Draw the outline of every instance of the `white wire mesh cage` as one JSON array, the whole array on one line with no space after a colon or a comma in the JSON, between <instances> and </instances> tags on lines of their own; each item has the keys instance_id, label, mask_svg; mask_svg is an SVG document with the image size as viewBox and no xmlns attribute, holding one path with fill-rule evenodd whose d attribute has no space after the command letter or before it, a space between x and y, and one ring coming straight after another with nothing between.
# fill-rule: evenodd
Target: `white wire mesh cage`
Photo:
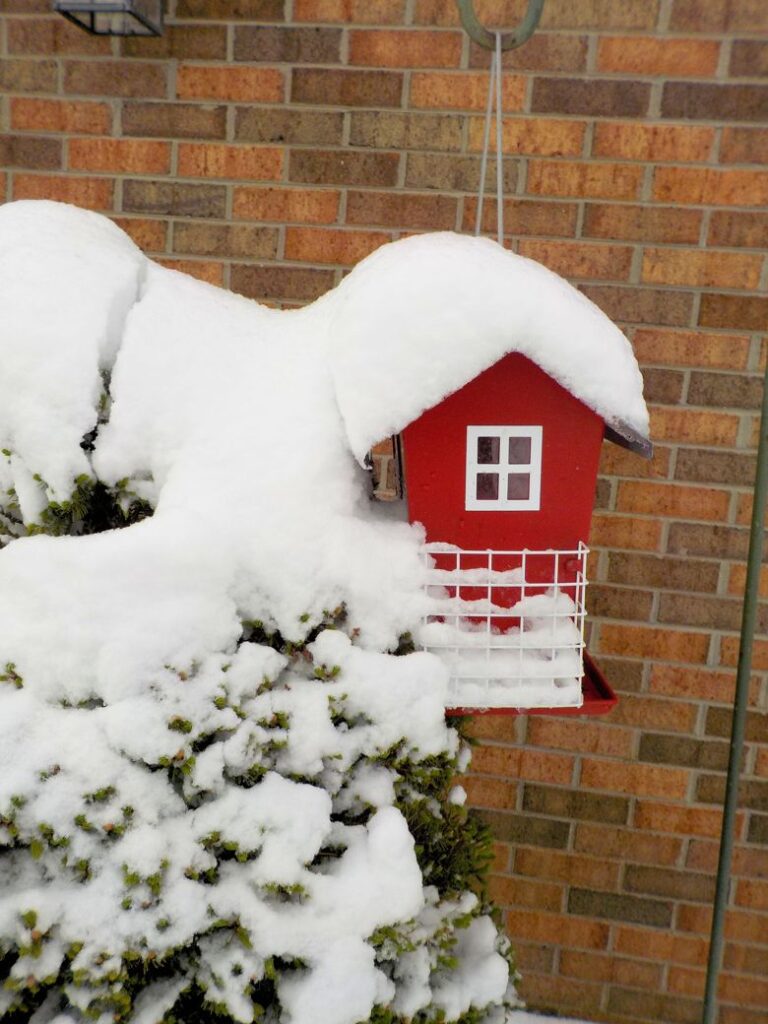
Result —
<instances>
[{"instance_id":1,"label":"white wire mesh cage","mask_svg":"<svg viewBox=\"0 0 768 1024\"><path fill-rule=\"evenodd\" d=\"M425 582L429 611L422 619L417 639L420 648L438 655L450 668L449 707L484 708L576 707L581 705L584 644L587 546L581 543L573 550L465 550L449 544L433 543L424 546Z\"/></svg>"}]
</instances>

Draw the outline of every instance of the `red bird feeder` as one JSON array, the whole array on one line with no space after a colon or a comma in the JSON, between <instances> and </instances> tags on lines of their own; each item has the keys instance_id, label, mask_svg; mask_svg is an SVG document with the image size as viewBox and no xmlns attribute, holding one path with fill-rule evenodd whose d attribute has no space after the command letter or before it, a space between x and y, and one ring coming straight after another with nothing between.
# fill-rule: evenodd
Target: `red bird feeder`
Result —
<instances>
[{"instance_id":1,"label":"red bird feeder","mask_svg":"<svg viewBox=\"0 0 768 1024\"><path fill-rule=\"evenodd\" d=\"M587 544L603 436L648 456L652 453L649 441L623 425L608 427L602 418L525 356L512 352L409 424L402 433L401 456L409 521L423 523L427 537L429 594L437 594L434 613L426 616L420 636L421 646L442 656L451 665L451 712L603 714L616 704L616 697L584 648L584 635ZM508 706L544 680L554 684L547 706ZM574 703L574 683L581 680L582 704Z\"/></svg>"}]
</instances>

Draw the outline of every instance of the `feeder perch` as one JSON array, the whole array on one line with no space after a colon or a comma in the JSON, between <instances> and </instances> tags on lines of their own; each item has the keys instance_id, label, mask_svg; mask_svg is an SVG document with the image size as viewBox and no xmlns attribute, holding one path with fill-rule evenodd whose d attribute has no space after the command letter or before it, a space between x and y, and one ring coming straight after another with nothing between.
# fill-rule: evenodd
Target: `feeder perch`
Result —
<instances>
[{"instance_id":1,"label":"feeder perch","mask_svg":"<svg viewBox=\"0 0 768 1024\"><path fill-rule=\"evenodd\" d=\"M94 35L117 36L161 36L163 31L163 0L56 0L54 9L76 25Z\"/></svg>"},{"instance_id":2,"label":"feeder perch","mask_svg":"<svg viewBox=\"0 0 768 1024\"><path fill-rule=\"evenodd\" d=\"M422 523L427 535L425 585L429 608L421 623L417 645L438 655L450 667L449 713L604 713L616 703L615 695L585 650L585 601L587 582L587 546L601 445L604 438L650 457L651 443L620 422L609 423L524 355L512 352L406 426L401 435L403 484L409 521ZM541 701L542 684L548 685L546 702Z\"/></svg>"}]
</instances>

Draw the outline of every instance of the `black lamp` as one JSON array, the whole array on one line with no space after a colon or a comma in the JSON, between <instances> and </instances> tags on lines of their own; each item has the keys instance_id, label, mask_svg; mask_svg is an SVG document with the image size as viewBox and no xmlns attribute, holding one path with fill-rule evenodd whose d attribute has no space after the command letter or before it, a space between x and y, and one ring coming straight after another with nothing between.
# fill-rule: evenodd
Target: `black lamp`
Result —
<instances>
[{"instance_id":1,"label":"black lamp","mask_svg":"<svg viewBox=\"0 0 768 1024\"><path fill-rule=\"evenodd\" d=\"M98 35L128 36L132 35L155 36L161 35L163 30L163 0L55 0L54 9L76 24L90 33Z\"/></svg>"}]
</instances>

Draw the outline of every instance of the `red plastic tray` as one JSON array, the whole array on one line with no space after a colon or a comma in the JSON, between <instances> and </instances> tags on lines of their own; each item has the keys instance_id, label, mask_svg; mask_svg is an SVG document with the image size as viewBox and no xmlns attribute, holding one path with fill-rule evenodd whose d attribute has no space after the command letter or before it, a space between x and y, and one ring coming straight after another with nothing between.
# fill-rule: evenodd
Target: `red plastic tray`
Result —
<instances>
[{"instance_id":1,"label":"red plastic tray","mask_svg":"<svg viewBox=\"0 0 768 1024\"><path fill-rule=\"evenodd\" d=\"M618 702L618 698L603 674L587 651L584 651L584 675L582 679L583 704L579 707L553 707L531 708L500 707L482 708L455 708L445 709L448 717L474 715L526 715L530 714L547 715L601 715L610 712Z\"/></svg>"}]
</instances>

